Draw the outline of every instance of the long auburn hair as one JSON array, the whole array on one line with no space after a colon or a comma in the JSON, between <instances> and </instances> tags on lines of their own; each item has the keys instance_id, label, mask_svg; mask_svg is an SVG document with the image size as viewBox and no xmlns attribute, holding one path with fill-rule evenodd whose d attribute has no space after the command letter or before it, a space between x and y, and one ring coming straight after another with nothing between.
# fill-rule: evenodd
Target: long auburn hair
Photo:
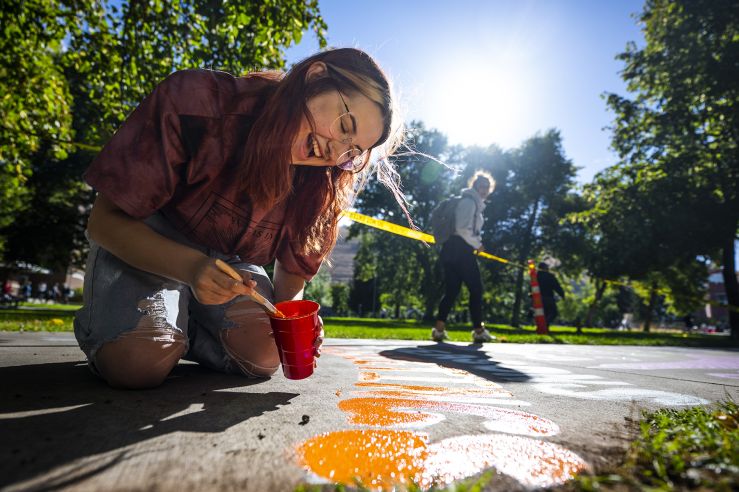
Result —
<instances>
[{"instance_id":1,"label":"long auburn hair","mask_svg":"<svg viewBox=\"0 0 739 492\"><path fill-rule=\"evenodd\" d=\"M402 131L394 131L398 126L389 82L380 68L368 54L355 48L341 48L324 51L301 61L282 77L272 73L254 74L272 82L262 88L263 108L251 130L243 154L241 178L241 188L254 202L270 207L288 199L284 224L290 228L291 238L303 254L327 254L335 244L340 213L350 203L355 185L356 173L335 167L291 166L291 147L303 115L313 122L305 103L310 98L335 89L348 93L361 93L379 105L383 119L383 134L371 148L386 144L381 166L391 166L385 158L393 152L402 138ZM316 62L323 62L327 68L327 75L307 81L306 76L309 67ZM401 195L397 183L393 181L389 186L396 198ZM367 168L369 157L362 171Z\"/></svg>"}]
</instances>

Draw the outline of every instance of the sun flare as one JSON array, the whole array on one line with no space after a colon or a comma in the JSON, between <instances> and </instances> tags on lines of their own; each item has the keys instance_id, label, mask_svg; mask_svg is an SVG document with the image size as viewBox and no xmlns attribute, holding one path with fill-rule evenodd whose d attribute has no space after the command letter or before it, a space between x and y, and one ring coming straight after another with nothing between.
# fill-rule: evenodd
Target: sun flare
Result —
<instances>
[{"instance_id":1,"label":"sun flare","mask_svg":"<svg viewBox=\"0 0 739 492\"><path fill-rule=\"evenodd\" d=\"M526 84L519 74L502 66L478 67L477 69L456 71L448 73L439 80L436 87L437 117L448 130L449 143L485 145L494 143L506 147L518 145L524 134L522 126L528 107Z\"/></svg>"}]
</instances>

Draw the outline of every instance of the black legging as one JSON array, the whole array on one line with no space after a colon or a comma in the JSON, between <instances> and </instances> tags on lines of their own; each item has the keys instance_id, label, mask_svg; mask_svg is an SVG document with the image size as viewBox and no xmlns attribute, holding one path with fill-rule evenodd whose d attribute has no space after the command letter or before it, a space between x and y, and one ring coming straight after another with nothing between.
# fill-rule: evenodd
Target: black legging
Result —
<instances>
[{"instance_id":1,"label":"black legging","mask_svg":"<svg viewBox=\"0 0 739 492\"><path fill-rule=\"evenodd\" d=\"M444 273L445 293L439 305L437 320L446 322L449 313L458 295L463 282L468 288L470 297L469 306L473 327L477 328L482 326L482 282L477 260L473 253L475 249L465 242L460 236L452 235L444 244L440 255Z\"/></svg>"}]
</instances>

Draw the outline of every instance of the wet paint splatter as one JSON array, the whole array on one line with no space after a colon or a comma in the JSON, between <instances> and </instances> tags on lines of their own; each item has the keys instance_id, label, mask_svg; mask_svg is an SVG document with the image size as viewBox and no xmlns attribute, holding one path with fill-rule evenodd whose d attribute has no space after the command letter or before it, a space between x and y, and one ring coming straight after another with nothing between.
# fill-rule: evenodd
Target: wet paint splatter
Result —
<instances>
[{"instance_id":1,"label":"wet paint splatter","mask_svg":"<svg viewBox=\"0 0 739 492\"><path fill-rule=\"evenodd\" d=\"M373 430L347 430L317 435L304 443L297 449L303 466L320 477L338 483L391 490L399 485L415 484L420 487L443 486L493 467L499 472L509 475L527 487L543 487L561 484L587 467L584 461L566 449L554 444L523 437L499 435L461 436L430 444L426 435L413 432L371 429Z\"/></svg>"},{"instance_id":2,"label":"wet paint splatter","mask_svg":"<svg viewBox=\"0 0 739 492\"><path fill-rule=\"evenodd\" d=\"M359 382L354 386L366 388L377 388L378 390L385 391L389 388L407 392L407 393L428 394L460 395L461 396L478 396L482 397L487 396L512 396L512 393L500 387L495 386L488 389L477 389L455 388L435 386L409 385L391 383Z\"/></svg>"},{"instance_id":3,"label":"wet paint splatter","mask_svg":"<svg viewBox=\"0 0 739 492\"><path fill-rule=\"evenodd\" d=\"M419 402L412 400L390 399L370 397L366 398L352 398L339 402L339 409L350 414L349 422L356 425L387 427L393 426L398 427L421 427L440 422L444 417L440 415L421 411L416 409Z\"/></svg>"},{"instance_id":4,"label":"wet paint splatter","mask_svg":"<svg viewBox=\"0 0 739 492\"><path fill-rule=\"evenodd\" d=\"M485 427L491 430L522 435L541 436L556 435L560 429L553 421L525 412L488 406L418 399L371 397L346 399L339 403L339 408L350 414L349 422L356 425L379 426L422 426L441 421L436 414L422 411L439 412L451 412L482 417L486 419Z\"/></svg>"},{"instance_id":5,"label":"wet paint splatter","mask_svg":"<svg viewBox=\"0 0 739 492\"><path fill-rule=\"evenodd\" d=\"M549 487L563 483L587 468L587 464L576 454L556 444L524 437L503 435L480 435L478 436L461 436L448 439L429 445L428 457L425 463L424 482L435 476L440 483L446 484L478 473L493 466L498 472L511 476L524 485L530 487Z\"/></svg>"},{"instance_id":6,"label":"wet paint splatter","mask_svg":"<svg viewBox=\"0 0 739 492\"><path fill-rule=\"evenodd\" d=\"M423 476L427 454L427 436L416 432L385 430L343 430L318 435L304 442L298 449L304 467L322 478L335 482L353 485L358 481L365 486L389 489L398 484L418 483Z\"/></svg>"},{"instance_id":7,"label":"wet paint splatter","mask_svg":"<svg viewBox=\"0 0 739 492\"><path fill-rule=\"evenodd\" d=\"M445 419L445 414L454 413L483 417L485 427L497 434L460 436L429 444L427 434L412 431L380 429L344 430L315 436L297 447L303 467L319 476L334 483L389 490L415 485L423 489L433 486L443 486L491 468L514 478L527 487L553 486L562 483L587 466L577 455L560 446L524 436L550 436L559 433L559 427L550 420L525 412L490 406L514 403L525 405L530 403L510 399L513 395L498 384L460 369L443 367L411 357L393 360L371 354L335 349L331 352L354 362L359 370L356 397L340 401L338 407L347 414L350 424L379 427L421 427L435 424ZM407 376L401 371L432 372L447 374L444 378L428 375ZM387 381L422 381L427 384L396 384ZM399 371L397 375L387 374L391 371Z\"/></svg>"}]
</instances>

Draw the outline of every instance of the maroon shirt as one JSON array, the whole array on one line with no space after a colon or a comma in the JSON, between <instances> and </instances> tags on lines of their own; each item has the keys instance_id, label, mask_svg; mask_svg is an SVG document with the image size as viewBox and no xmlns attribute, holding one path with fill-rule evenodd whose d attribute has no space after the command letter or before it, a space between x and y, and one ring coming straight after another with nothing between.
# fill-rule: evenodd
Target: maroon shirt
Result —
<instances>
[{"instance_id":1,"label":"maroon shirt","mask_svg":"<svg viewBox=\"0 0 739 492\"><path fill-rule=\"evenodd\" d=\"M321 265L322 255L302 255L285 224L285 201L268 210L253 202L239 188L239 168L248 134L263 102L254 97L245 97L243 93L273 82L257 77L234 77L226 73L204 70L188 70L171 74L137 107L96 158L85 174L85 181L135 219L143 219L159 211L178 229L194 242L229 255L238 255L244 262L265 266L277 258L286 271L310 280Z\"/></svg>"}]
</instances>

